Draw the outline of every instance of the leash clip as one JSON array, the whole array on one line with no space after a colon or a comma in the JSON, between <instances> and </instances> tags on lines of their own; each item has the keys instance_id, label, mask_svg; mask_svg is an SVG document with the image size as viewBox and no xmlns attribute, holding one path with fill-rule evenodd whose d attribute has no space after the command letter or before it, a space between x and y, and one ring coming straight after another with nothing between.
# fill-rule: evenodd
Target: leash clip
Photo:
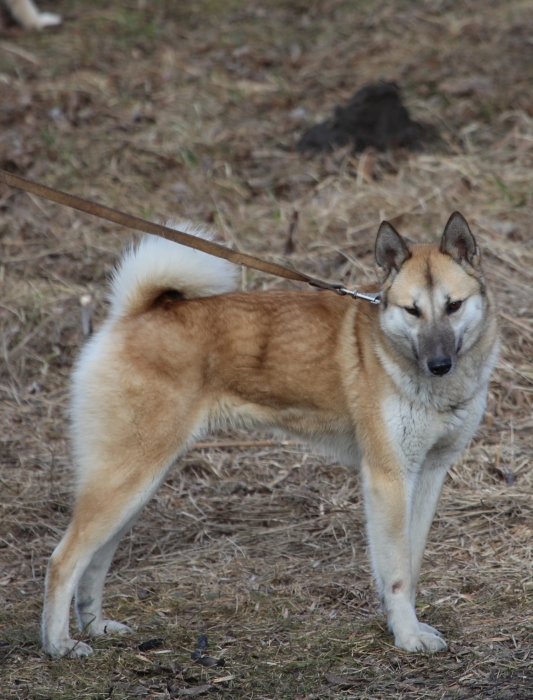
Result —
<instances>
[{"instance_id":1,"label":"leash clip","mask_svg":"<svg viewBox=\"0 0 533 700\"><path fill-rule=\"evenodd\" d=\"M335 291L341 295L347 295L351 296L355 299L361 299L369 302L374 305L380 304L380 293L372 293L360 292L357 290L351 290L341 286L339 286Z\"/></svg>"}]
</instances>

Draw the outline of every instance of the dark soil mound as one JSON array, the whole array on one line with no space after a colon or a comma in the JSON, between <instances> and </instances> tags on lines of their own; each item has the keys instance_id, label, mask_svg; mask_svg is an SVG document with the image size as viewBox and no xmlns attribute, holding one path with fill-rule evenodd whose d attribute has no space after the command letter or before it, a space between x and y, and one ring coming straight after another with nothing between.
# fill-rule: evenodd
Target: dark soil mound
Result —
<instances>
[{"instance_id":1,"label":"dark soil mound","mask_svg":"<svg viewBox=\"0 0 533 700\"><path fill-rule=\"evenodd\" d=\"M402 102L399 86L392 82L381 82L367 85L355 93L346 107L336 107L333 118L315 126L304 133L297 145L298 150L305 152L330 151L353 142L355 152L359 152L370 146L382 151L392 148L402 147L414 150L422 149L424 141L435 140L437 130L432 126L413 121Z\"/></svg>"}]
</instances>

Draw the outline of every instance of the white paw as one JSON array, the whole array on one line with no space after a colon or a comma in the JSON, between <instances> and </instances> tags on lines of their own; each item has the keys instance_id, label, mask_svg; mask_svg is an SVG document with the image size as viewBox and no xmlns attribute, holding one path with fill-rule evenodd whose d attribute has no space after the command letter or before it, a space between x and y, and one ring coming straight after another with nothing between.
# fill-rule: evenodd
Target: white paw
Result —
<instances>
[{"instance_id":1,"label":"white paw","mask_svg":"<svg viewBox=\"0 0 533 700\"><path fill-rule=\"evenodd\" d=\"M85 631L91 636L95 636L119 634L127 634L133 632L132 628L122 623L111 620L102 620L99 622L90 624Z\"/></svg>"},{"instance_id":2,"label":"white paw","mask_svg":"<svg viewBox=\"0 0 533 700\"><path fill-rule=\"evenodd\" d=\"M39 28L43 28L51 26L56 26L62 23L62 16L53 13L43 12L39 14Z\"/></svg>"},{"instance_id":3,"label":"white paw","mask_svg":"<svg viewBox=\"0 0 533 700\"><path fill-rule=\"evenodd\" d=\"M435 652L445 650L447 645L441 634L429 626L419 622L420 628L418 633L396 636L395 641L395 645L409 652Z\"/></svg>"},{"instance_id":4,"label":"white paw","mask_svg":"<svg viewBox=\"0 0 533 700\"><path fill-rule=\"evenodd\" d=\"M72 639L68 639L60 643L56 644L49 643L42 648L49 656L56 658L66 657L71 658L78 658L93 654L93 649L86 643Z\"/></svg>"}]
</instances>

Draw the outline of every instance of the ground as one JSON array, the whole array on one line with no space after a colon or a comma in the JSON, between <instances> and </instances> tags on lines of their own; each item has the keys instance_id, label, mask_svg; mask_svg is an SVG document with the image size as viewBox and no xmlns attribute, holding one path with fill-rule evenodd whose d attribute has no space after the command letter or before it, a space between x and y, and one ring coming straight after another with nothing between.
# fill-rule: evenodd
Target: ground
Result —
<instances>
[{"instance_id":1,"label":"ground","mask_svg":"<svg viewBox=\"0 0 533 700\"><path fill-rule=\"evenodd\" d=\"M0 645L2 698L159 698L207 693L212 697L309 700L313 698L529 698L533 696L531 563L533 471L533 240L530 227L533 204L533 6L521 0L377 0L226 1L42 0L41 9L62 12L65 23L55 30L29 34L7 24L0 34L0 167L153 220L189 218L212 225L231 246L350 286L375 279L371 251L378 224L385 217L413 241L437 240L450 213L458 208L468 219L483 252L484 266L501 310L502 354L492 380L486 415L480 429L447 480L427 548L417 604L421 619L439 628L449 641L449 650L435 655L409 655L393 647L371 580L357 475L292 443L244 432L214 436L211 446L196 445L179 464L118 551L105 590L108 615L134 626L133 637L99 639L91 659L50 661L39 649L39 626L46 561L68 523L72 501L68 422L68 376L82 342L79 296L93 295L95 327L106 317L106 282L118 253L133 237L130 232L0 185L0 318L3 358L0 367ZM350 148L315 157L299 154L294 146L305 129L326 118L362 85L379 79L396 80L413 117L438 127L441 139L425 152L350 153ZM190 659L200 634L208 635L210 655L225 659L225 667L203 668ZM243 270L243 288L291 288L291 283ZM283 253L295 210L299 218L293 253ZM143 652L138 645L155 638L161 641Z\"/></svg>"}]
</instances>

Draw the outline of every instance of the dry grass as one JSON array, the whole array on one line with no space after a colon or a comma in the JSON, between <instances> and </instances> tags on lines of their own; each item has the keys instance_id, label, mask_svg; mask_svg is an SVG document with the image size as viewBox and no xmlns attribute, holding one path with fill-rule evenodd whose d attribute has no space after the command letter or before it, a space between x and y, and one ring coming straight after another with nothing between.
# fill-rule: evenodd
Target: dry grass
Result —
<instances>
[{"instance_id":1,"label":"dry grass","mask_svg":"<svg viewBox=\"0 0 533 700\"><path fill-rule=\"evenodd\" d=\"M0 368L0 500L1 698L153 698L179 696L181 690L210 682L212 696L247 698L530 698L533 694L531 588L533 402L533 247L531 235L533 144L533 12L530 3L517 0L478 2L392 0L378 3L341 0L238 2L148 0L145 11L125 0L55 3L68 19L60 30L34 35L7 29L0 38L0 166L152 219L182 216L213 223L231 245L280 261L293 210L300 212L294 266L346 284L373 279L371 250L378 222L386 216L413 240L436 239L451 210L460 209L468 218L484 251L486 269L502 310L503 353L492 383L486 421L447 481L429 543L420 588L420 616L446 633L451 650L433 657L409 656L394 648L377 605L366 554L357 476L292 444L278 444L261 435L216 436L235 445L193 449L168 480L118 552L105 591L109 614L136 627L133 638L99 640L94 657L77 662L48 660L39 651L38 628L46 561L68 522L71 499L66 417L69 369L82 341L78 298L89 290L96 299L96 324L105 314L105 280L117 253L129 239L129 233L0 186L2 364ZM438 125L444 142L438 153L303 157L293 150L298 135L366 82L380 78L399 80L413 116ZM200 632L209 635L212 656L225 656L226 668L203 669L189 660ZM245 288L281 287L287 283L247 271L241 277ZM159 636L163 647L140 653L137 644Z\"/></svg>"}]
</instances>

